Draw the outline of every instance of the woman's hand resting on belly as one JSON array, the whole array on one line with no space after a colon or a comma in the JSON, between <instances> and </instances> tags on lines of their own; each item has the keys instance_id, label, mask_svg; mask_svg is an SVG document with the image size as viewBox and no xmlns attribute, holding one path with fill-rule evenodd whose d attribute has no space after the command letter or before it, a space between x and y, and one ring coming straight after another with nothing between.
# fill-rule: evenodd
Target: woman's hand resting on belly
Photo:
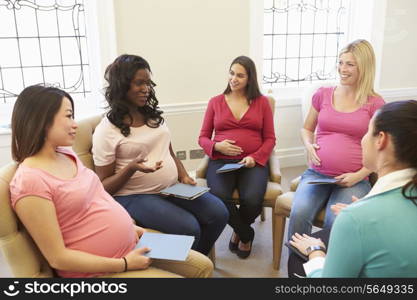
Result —
<instances>
[{"instance_id":1,"label":"woman's hand resting on belly","mask_svg":"<svg viewBox=\"0 0 417 300\"><path fill-rule=\"evenodd\" d=\"M226 139L221 142L216 142L214 146L214 149L219 152L225 155L231 156L235 156L240 155L243 151L243 149L241 147L234 145L235 141Z\"/></svg>"},{"instance_id":2,"label":"woman's hand resting on belly","mask_svg":"<svg viewBox=\"0 0 417 300\"><path fill-rule=\"evenodd\" d=\"M320 146L317 144L313 144L309 143L311 144L307 144L306 149L307 151L308 161L313 164L317 166L319 166L321 165L321 161L318 155L317 154L316 150L320 149Z\"/></svg>"}]
</instances>

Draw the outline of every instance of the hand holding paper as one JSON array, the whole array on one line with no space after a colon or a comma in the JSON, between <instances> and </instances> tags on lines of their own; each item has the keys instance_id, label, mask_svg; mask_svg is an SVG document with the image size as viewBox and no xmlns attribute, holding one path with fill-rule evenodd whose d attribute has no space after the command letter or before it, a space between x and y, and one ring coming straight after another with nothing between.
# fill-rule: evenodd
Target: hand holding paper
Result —
<instances>
[{"instance_id":1,"label":"hand holding paper","mask_svg":"<svg viewBox=\"0 0 417 300\"><path fill-rule=\"evenodd\" d=\"M256 164L256 163L253 157L249 156L244 157L241 161L239 161L240 164L244 164L246 166L244 167L250 168L254 167Z\"/></svg>"},{"instance_id":2,"label":"hand holding paper","mask_svg":"<svg viewBox=\"0 0 417 300\"><path fill-rule=\"evenodd\" d=\"M151 263L152 261L148 256L147 258L146 253L150 251L151 249L147 247L142 247L133 250L128 253L125 257L127 264L127 269L130 270L146 269Z\"/></svg>"}]
</instances>

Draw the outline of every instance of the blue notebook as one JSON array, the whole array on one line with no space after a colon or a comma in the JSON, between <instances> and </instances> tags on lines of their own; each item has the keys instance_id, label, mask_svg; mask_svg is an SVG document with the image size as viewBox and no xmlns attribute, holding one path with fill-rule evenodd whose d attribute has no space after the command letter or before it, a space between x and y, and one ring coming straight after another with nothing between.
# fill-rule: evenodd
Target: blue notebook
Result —
<instances>
[{"instance_id":1,"label":"blue notebook","mask_svg":"<svg viewBox=\"0 0 417 300\"><path fill-rule=\"evenodd\" d=\"M337 184L338 181L339 183L339 180L338 179L330 178L322 178L324 179L311 180L307 183L312 184Z\"/></svg>"},{"instance_id":2,"label":"blue notebook","mask_svg":"<svg viewBox=\"0 0 417 300\"><path fill-rule=\"evenodd\" d=\"M180 198L189 200L193 200L203 194L209 191L211 189L207 187L196 186L187 184L179 183L177 183L173 185L160 191L161 194Z\"/></svg>"},{"instance_id":3,"label":"blue notebook","mask_svg":"<svg viewBox=\"0 0 417 300\"><path fill-rule=\"evenodd\" d=\"M151 249L151 250L143 255L151 258L160 259L176 260L181 261L185 261L187 257L192 245L194 241L194 236L180 235L158 233L144 232L135 248L147 247Z\"/></svg>"},{"instance_id":4,"label":"blue notebook","mask_svg":"<svg viewBox=\"0 0 417 300\"><path fill-rule=\"evenodd\" d=\"M233 163L229 163L222 166L222 167L216 170L216 173L222 173L227 172L234 171L241 168L245 166L244 164Z\"/></svg>"}]
</instances>

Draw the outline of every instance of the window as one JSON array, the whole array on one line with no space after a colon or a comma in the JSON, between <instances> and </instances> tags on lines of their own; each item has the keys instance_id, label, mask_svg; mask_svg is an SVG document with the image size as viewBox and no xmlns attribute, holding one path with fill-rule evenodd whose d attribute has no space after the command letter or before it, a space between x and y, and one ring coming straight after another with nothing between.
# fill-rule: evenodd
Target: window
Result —
<instances>
[{"instance_id":1,"label":"window","mask_svg":"<svg viewBox=\"0 0 417 300\"><path fill-rule=\"evenodd\" d=\"M263 61L263 85L265 89L280 87L295 87L308 85L314 81L336 79L336 68L339 52L346 43L349 0L264 0Z\"/></svg>"},{"instance_id":2,"label":"window","mask_svg":"<svg viewBox=\"0 0 417 300\"><path fill-rule=\"evenodd\" d=\"M67 0L63 1L49 0L37 0L25 1L5 0L0 3L0 96L1 118L0 123L10 123L11 111L17 96L25 87L40 83L49 84L64 90L71 94L75 102L84 101L90 96L92 89L90 82L91 65L89 61L87 42L86 19L83 0Z\"/></svg>"}]
</instances>

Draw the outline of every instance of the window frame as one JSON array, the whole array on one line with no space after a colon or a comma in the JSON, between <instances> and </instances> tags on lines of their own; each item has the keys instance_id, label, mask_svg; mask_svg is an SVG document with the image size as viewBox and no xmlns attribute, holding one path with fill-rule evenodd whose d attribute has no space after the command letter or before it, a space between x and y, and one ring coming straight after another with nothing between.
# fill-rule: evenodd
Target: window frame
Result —
<instances>
[{"instance_id":1,"label":"window frame","mask_svg":"<svg viewBox=\"0 0 417 300\"><path fill-rule=\"evenodd\" d=\"M352 41L360 38L370 41L373 46L376 57L376 64L375 89L379 90L383 40L384 32L385 18L386 0L370 0L366 1L356 0L351 0L349 8L350 13L346 35L348 41ZM256 65L258 72L258 82L262 83L263 69L263 21L264 17L263 15L264 5L263 1L250 0L250 55L253 59ZM263 93L272 95L277 99L276 103L276 107L297 106L301 104L301 99L307 89L313 85L317 85L318 81L314 81L304 86L296 87L277 87L265 88L261 83L260 85Z\"/></svg>"},{"instance_id":2,"label":"window frame","mask_svg":"<svg viewBox=\"0 0 417 300\"><path fill-rule=\"evenodd\" d=\"M89 74L84 74L89 77L91 91L85 99L79 100L75 100L75 116L77 120L90 116L104 112L104 98L103 94L104 80L103 76L106 65L113 60L117 52L114 17L114 9L112 0L84 0L85 25L86 29L89 65ZM11 122L10 118L14 103L0 103L0 134L10 134L11 130L9 126Z\"/></svg>"}]
</instances>

